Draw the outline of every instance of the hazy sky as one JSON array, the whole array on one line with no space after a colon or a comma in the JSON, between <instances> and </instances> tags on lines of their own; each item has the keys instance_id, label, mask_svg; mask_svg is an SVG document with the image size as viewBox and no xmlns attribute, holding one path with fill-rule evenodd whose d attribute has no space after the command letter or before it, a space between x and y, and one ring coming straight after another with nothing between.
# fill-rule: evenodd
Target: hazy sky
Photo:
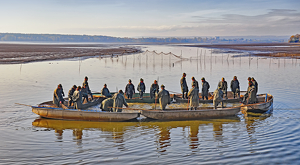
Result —
<instances>
[{"instance_id":1,"label":"hazy sky","mask_svg":"<svg viewBox=\"0 0 300 165\"><path fill-rule=\"evenodd\" d=\"M42 33L104 35L124 37L159 36L233 36L258 35L290 35L300 33L300 0L0 0L0 33Z\"/></svg>"}]
</instances>

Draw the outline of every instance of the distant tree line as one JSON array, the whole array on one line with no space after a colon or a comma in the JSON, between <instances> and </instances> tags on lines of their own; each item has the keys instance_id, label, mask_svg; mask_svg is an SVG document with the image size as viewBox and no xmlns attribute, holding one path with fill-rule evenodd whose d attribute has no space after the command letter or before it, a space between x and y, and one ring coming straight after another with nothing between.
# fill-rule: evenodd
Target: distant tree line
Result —
<instances>
[{"instance_id":1,"label":"distant tree line","mask_svg":"<svg viewBox=\"0 0 300 165\"><path fill-rule=\"evenodd\" d=\"M97 35L71 35L49 34L33 34L13 33L0 33L0 41L31 41L54 42L120 42L129 43L127 42L135 43L139 42L148 43L249 43L266 42L264 43L273 42L286 42L282 39L275 40L273 39L247 39L241 38L227 39L223 39L219 37L173 37L161 38L151 37L133 38L123 37L125 38Z\"/></svg>"},{"instance_id":2,"label":"distant tree line","mask_svg":"<svg viewBox=\"0 0 300 165\"><path fill-rule=\"evenodd\" d=\"M290 43L296 43L300 42L300 35L298 34L294 35L292 35L289 40Z\"/></svg>"}]
</instances>

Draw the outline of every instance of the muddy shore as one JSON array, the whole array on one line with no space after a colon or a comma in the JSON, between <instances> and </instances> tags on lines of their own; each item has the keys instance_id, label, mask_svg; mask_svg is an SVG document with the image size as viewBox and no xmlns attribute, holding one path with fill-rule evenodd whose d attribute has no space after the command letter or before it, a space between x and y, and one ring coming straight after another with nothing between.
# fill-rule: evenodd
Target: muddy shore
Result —
<instances>
[{"instance_id":1,"label":"muddy shore","mask_svg":"<svg viewBox=\"0 0 300 165\"><path fill-rule=\"evenodd\" d=\"M221 44L201 45L181 45L184 46L198 47L213 48L222 49L230 51L247 51L251 52L252 55L262 56L279 57L281 57L300 58L300 43L257 43L253 44Z\"/></svg>"},{"instance_id":2,"label":"muddy shore","mask_svg":"<svg viewBox=\"0 0 300 165\"><path fill-rule=\"evenodd\" d=\"M0 64L12 64L25 63L37 61L55 60L62 59L66 59L78 57L108 56L116 56L129 54L136 53L140 52L140 50L136 48L123 45L92 44L12 44L0 43Z\"/></svg>"}]
</instances>

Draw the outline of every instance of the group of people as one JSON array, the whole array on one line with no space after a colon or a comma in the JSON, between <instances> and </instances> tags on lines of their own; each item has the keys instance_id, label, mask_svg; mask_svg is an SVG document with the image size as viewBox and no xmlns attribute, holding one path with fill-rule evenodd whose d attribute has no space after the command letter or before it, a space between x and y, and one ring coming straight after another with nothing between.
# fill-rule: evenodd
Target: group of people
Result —
<instances>
[{"instance_id":1,"label":"group of people","mask_svg":"<svg viewBox=\"0 0 300 165\"><path fill-rule=\"evenodd\" d=\"M125 99L123 91L119 90L116 94L112 95L111 94L105 83L101 91L102 95L108 97L101 103L101 109L108 111L121 112L124 104L127 107L129 107ZM82 86L83 87L74 85L68 92L68 100L69 98L68 106L72 106L73 103L75 109L81 109L81 105L85 100L89 102L88 96L90 95L91 99L93 99L93 95L89 87L88 82L88 77L85 77ZM186 73L183 73L182 77L180 80L181 89L182 93L182 99L189 99L190 109L195 111L199 105L199 84L195 77L192 77L192 88L188 91L188 86L186 80ZM164 110L167 104L170 104L170 93L166 90L164 85L161 85L161 90L159 90L159 86L156 79L150 88L150 99L157 98L162 110ZM220 102L223 108L223 98L228 99L227 92L228 86L226 82L224 76L219 83L217 88L213 94L213 105L215 110ZM249 104L257 102L256 96L258 89L258 84L256 80L252 77L251 79L249 76L248 81L249 86L245 95L242 102L246 104L247 103ZM56 106L61 107L59 106L65 102L63 98L64 94L63 89L61 83L54 91L53 102ZM240 87L239 82L236 76L234 76L230 84L230 87L233 94L233 98L240 98ZM203 100L208 99L209 90L210 86L203 76L201 79L202 83L201 95ZM125 94L128 99L132 99L135 92L135 88L130 78L125 88ZM142 99L146 89L146 86L142 77L137 87L137 91L139 92L139 98Z\"/></svg>"},{"instance_id":2,"label":"group of people","mask_svg":"<svg viewBox=\"0 0 300 165\"><path fill-rule=\"evenodd\" d=\"M80 109L83 102L85 101L89 102L88 95L90 95L91 99L93 99L93 95L89 87L88 82L88 77L85 77L82 86L83 87L79 86L73 85L71 89L69 90L68 95L69 103L68 101L68 106L71 106L73 103L75 109ZM61 84L60 83L54 91L53 100L53 104L57 106L58 107L63 106L65 101L63 97L65 96L63 89Z\"/></svg>"},{"instance_id":3,"label":"group of people","mask_svg":"<svg viewBox=\"0 0 300 165\"><path fill-rule=\"evenodd\" d=\"M192 80L192 89L188 91L188 86L186 82L186 73L182 73L184 74L180 80L181 89L182 93L182 98L189 99L190 107L191 110L194 109L196 110L199 104L199 85L197 80L193 77L191 78ZM223 107L223 98L228 100L227 91L228 86L227 82L224 77L223 77L220 82L219 82L216 90L214 91L213 96L213 105L215 110L220 102L222 107ZM248 77L248 83L249 85L246 94L245 94L242 102L245 104L249 104L256 103L257 101L256 95L257 95L258 88L258 84L256 80L252 77ZM240 85L236 75L235 77L234 75L233 80L231 80L230 86L233 96L233 98L240 98ZM206 81L204 77L201 79L202 83L202 89L201 93L203 101L204 99L208 100L208 94L210 86L208 82Z\"/></svg>"}]
</instances>

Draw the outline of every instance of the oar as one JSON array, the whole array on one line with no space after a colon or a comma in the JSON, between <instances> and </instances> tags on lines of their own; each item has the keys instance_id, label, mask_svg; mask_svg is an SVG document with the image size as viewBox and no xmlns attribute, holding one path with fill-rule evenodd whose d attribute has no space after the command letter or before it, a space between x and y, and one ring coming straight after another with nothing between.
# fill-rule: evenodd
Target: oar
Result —
<instances>
[{"instance_id":1,"label":"oar","mask_svg":"<svg viewBox=\"0 0 300 165\"><path fill-rule=\"evenodd\" d=\"M144 110L146 109L141 109L127 108L123 108L121 109L131 110ZM122 108L120 107L109 107L107 108L113 108L120 109Z\"/></svg>"},{"instance_id":2,"label":"oar","mask_svg":"<svg viewBox=\"0 0 300 165\"><path fill-rule=\"evenodd\" d=\"M15 104L20 105L31 107L33 106L29 105L19 103L15 103Z\"/></svg>"},{"instance_id":3,"label":"oar","mask_svg":"<svg viewBox=\"0 0 300 165\"><path fill-rule=\"evenodd\" d=\"M189 104L190 98L188 98L187 110L189 110Z\"/></svg>"},{"instance_id":4,"label":"oar","mask_svg":"<svg viewBox=\"0 0 300 165\"><path fill-rule=\"evenodd\" d=\"M65 109L70 109L68 107L61 103L62 108Z\"/></svg>"},{"instance_id":5,"label":"oar","mask_svg":"<svg viewBox=\"0 0 300 165\"><path fill-rule=\"evenodd\" d=\"M155 108L154 109L156 110L157 96L156 95L155 100Z\"/></svg>"}]
</instances>

